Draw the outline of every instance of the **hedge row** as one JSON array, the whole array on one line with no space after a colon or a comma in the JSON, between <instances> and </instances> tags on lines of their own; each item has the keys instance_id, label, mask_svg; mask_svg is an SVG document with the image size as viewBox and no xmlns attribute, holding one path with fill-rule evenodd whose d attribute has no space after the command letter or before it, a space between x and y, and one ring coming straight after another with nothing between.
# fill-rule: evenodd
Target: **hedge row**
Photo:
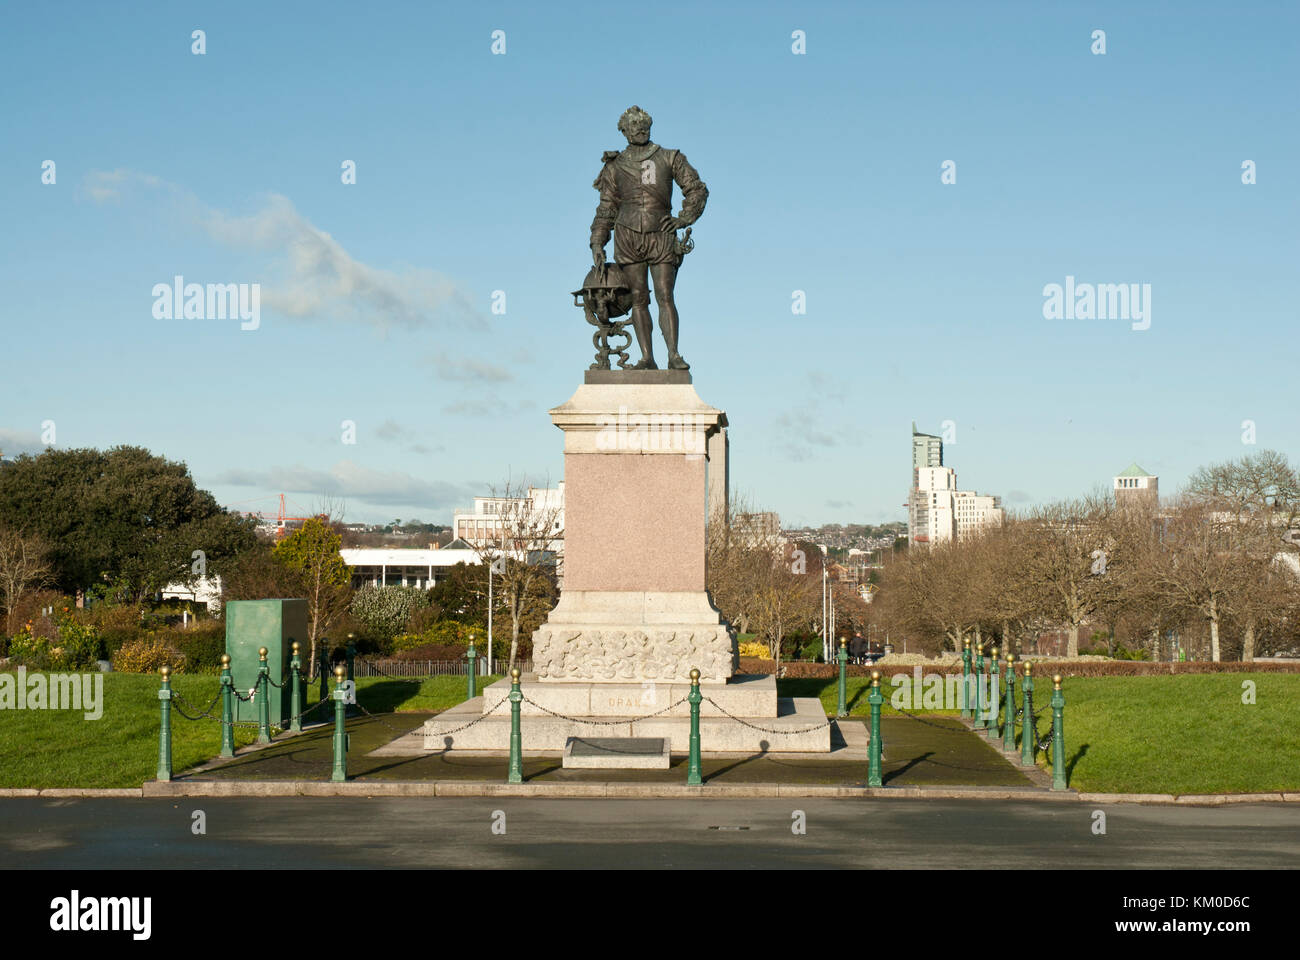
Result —
<instances>
[{"instance_id":1,"label":"hedge row","mask_svg":"<svg viewBox=\"0 0 1300 960\"><path fill-rule=\"evenodd\" d=\"M1134 676L1187 674L1240 673L1300 673L1300 661L1290 663L1186 662L1171 663L1131 661L1081 662L1066 660L1043 660L1033 659L1034 677L1049 677L1056 673L1066 677ZM838 676L838 665L796 662L782 664L787 678L833 678ZM879 669L885 678L899 673L912 676L915 666L876 666L849 664L846 669L849 676L869 676L873 669ZM769 674L775 672L776 666L772 661L741 657L739 672L743 674ZM923 676L934 673L962 675L961 664L936 663L919 665ZM1017 675L1023 675L1022 664L1016 663Z\"/></svg>"}]
</instances>

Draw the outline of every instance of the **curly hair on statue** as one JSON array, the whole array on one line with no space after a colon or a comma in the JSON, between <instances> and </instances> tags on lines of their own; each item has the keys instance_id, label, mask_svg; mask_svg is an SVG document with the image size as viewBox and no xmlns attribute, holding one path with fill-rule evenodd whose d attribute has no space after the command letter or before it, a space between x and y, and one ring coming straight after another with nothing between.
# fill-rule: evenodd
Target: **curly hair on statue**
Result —
<instances>
[{"instance_id":1,"label":"curly hair on statue","mask_svg":"<svg viewBox=\"0 0 1300 960\"><path fill-rule=\"evenodd\" d=\"M653 122L651 116L637 105L634 105L623 112L619 120L618 125L619 132L626 135L627 129L632 121L643 119L647 127L651 126Z\"/></svg>"}]
</instances>

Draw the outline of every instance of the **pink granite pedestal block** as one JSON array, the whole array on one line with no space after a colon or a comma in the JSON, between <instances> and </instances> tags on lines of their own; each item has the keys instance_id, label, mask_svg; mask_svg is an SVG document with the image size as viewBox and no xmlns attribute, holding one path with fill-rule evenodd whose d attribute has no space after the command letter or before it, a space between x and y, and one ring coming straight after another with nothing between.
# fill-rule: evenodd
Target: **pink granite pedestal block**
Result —
<instances>
[{"instance_id":1,"label":"pink granite pedestal block","mask_svg":"<svg viewBox=\"0 0 1300 960\"><path fill-rule=\"evenodd\" d=\"M738 655L734 636L705 591L705 556L710 484L725 483L725 464L709 464L710 437L727 426L724 412L703 403L687 377L677 382L645 383L632 382L584 383L567 403L550 411L552 421L565 433L565 522L564 585L560 601L533 638L534 668L540 681L633 682L686 681L692 668L701 670L701 683L721 684L736 672Z\"/></svg>"}]
</instances>

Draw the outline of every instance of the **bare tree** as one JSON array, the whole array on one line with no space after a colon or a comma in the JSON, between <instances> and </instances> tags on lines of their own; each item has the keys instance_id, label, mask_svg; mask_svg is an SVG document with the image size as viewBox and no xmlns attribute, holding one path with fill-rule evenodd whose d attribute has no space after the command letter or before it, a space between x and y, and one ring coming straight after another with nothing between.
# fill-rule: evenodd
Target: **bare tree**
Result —
<instances>
[{"instance_id":1,"label":"bare tree","mask_svg":"<svg viewBox=\"0 0 1300 960\"><path fill-rule=\"evenodd\" d=\"M1112 504L1098 497L1061 502L1032 511L1026 519L1023 575L1034 590L1038 612L1052 621L1063 624L1068 631L1067 656L1078 656L1079 626L1099 609L1114 586L1106 577L1114 545L1109 526Z\"/></svg>"},{"instance_id":2,"label":"bare tree","mask_svg":"<svg viewBox=\"0 0 1300 960\"><path fill-rule=\"evenodd\" d=\"M20 604L26 592L44 586L52 581L53 572L48 560L48 547L38 536L25 534L21 531L0 526L0 596L6 615L5 624L7 636L15 633Z\"/></svg>"},{"instance_id":3,"label":"bare tree","mask_svg":"<svg viewBox=\"0 0 1300 960\"><path fill-rule=\"evenodd\" d=\"M1208 626L1211 660L1221 661L1221 626L1227 617L1244 611L1243 602L1251 589L1251 580L1261 574L1258 556L1260 530L1255 524L1237 521L1231 514L1216 509L1212 503L1187 498L1176 503L1164 525L1162 544L1164 548L1152 573L1153 588L1165 602L1184 605L1196 611Z\"/></svg>"},{"instance_id":4,"label":"bare tree","mask_svg":"<svg viewBox=\"0 0 1300 960\"><path fill-rule=\"evenodd\" d=\"M474 536L469 542L493 578L494 607L510 617L511 641L508 669L516 665L522 624L549 611L554 604L554 585L559 572L557 566L558 547L563 539L562 508L545 497L537 497L525 481L514 483L508 481L500 488L493 487L489 504L495 518L490 529L481 536Z\"/></svg>"}]
</instances>

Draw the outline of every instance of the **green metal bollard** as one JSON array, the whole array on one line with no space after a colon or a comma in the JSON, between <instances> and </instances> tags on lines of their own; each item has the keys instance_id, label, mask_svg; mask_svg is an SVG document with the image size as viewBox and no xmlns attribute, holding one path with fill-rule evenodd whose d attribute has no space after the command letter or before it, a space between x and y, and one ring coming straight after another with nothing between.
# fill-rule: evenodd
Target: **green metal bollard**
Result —
<instances>
[{"instance_id":1,"label":"green metal bollard","mask_svg":"<svg viewBox=\"0 0 1300 960\"><path fill-rule=\"evenodd\" d=\"M271 742L269 727L269 666L267 661L268 649L262 646L259 650L260 663L255 696L259 696L258 703L258 743L267 743Z\"/></svg>"},{"instance_id":2,"label":"green metal bollard","mask_svg":"<svg viewBox=\"0 0 1300 960\"><path fill-rule=\"evenodd\" d=\"M1053 712L1053 733L1052 740L1053 762L1053 790L1063 790L1067 788L1064 755L1063 720L1063 710L1065 702L1062 690L1062 679L1060 675L1053 675L1053 694L1050 702Z\"/></svg>"},{"instance_id":3,"label":"green metal bollard","mask_svg":"<svg viewBox=\"0 0 1300 960\"><path fill-rule=\"evenodd\" d=\"M290 667L291 673L291 718L290 731L296 733L301 733L302 696L300 668L300 644L295 640L292 644L292 655Z\"/></svg>"},{"instance_id":4,"label":"green metal bollard","mask_svg":"<svg viewBox=\"0 0 1300 960\"><path fill-rule=\"evenodd\" d=\"M1033 718L1032 701L1033 684L1032 679L1032 662L1026 661L1024 668L1024 677L1022 683L1023 716L1021 731L1021 766L1033 766L1035 761L1036 740L1036 731Z\"/></svg>"},{"instance_id":5,"label":"green metal bollard","mask_svg":"<svg viewBox=\"0 0 1300 960\"><path fill-rule=\"evenodd\" d=\"M321 647L319 667L319 675L320 681L318 701L325 701L329 697L328 684L328 679L329 671L326 665L328 654L330 649L328 638L321 638Z\"/></svg>"},{"instance_id":6,"label":"green metal bollard","mask_svg":"<svg viewBox=\"0 0 1300 960\"><path fill-rule=\"evenodd\" d=\"M345 658L347 674L347 680L352 682L354 691L355 689L354 664L357 652L354 640L354 634L349 633L347 636L347 643L345 647ZM360 714L360 710L358 706L349 704L347 708L347 712L349 716L356 716Z\"/></svg>"},{"instance_id":7,"label":"green metal bollard","mask_svg":"<svg viewBox=\"0 0 1300 960\"><path fill-rule=\"evenodd\" d=\"M986 725L984 714L986 703L986 699L983 688L984 670L984 661L983 646L981 643L976 649L974 677L975 686L974 697L974 721L973 728L978 731L984 730Z\"/></svg>"},{"instance_id":8,"label":"green metal bollard","mask_svg":"<svg viewBox=\"0 0 1300 960\"><path fill-rule=\"evenodd\" d=\"M171 732L170 721L170 702L172 695L170 684L171 667L164 665L159 670L161 677L161 687L158 693L161 714L160 719L159 758L156 780L161 781L170 781L172 776Z\"/></svg>"},{"instance_id":9,"label":"green metal bollard","mask_svg":"<svg viewBox=\"0 0 1300 960\"><path fill-rule=\"evenodd\" d=\"M231 657L223 652L221 659L222 724L220 758L230 758L235 756L233 728L233 681L230 669Z\"/></svg>"},{"instance_id":10,"label":"green metal bollard","mask_svg":"<svg viewBox=\"0 0 1300 960\"><path fill-rule=\"evenodd\" d=\"M466 656L468 661L467 666L467 700L471 700L476 697L476 683L477 653L473 638L471 635L470 644Z\"/></svg>"},{"instance_id":11,"label":"green metal bollard","mask_svg":"<svg viewBox=\"0 0 1300 960\"><path fill-rule=\"evenodd\" d=\"M846 696L847 692L846 688L847 662L848 658L846 642L842 637L838 657L839 668L838 681L838 692L837 717L847 717Z\"/></svg>"},{"instance_id":12,"label":"green metal bollard","mask_svg":"<svg viewBox=\"0 0 1300 960\"><path fill-rule=\"evenodd\" d=\"M690 671L691 685L691 690L688 696L691 714L689 741L689 748L687 785L702 785L702 777L700 751L700 732L699 727L700 711L700 704L703 698L699 688L699 680L700 672L696 667Z\"/></svg>"},{"instance_id":13,"label":"green metal bollard","mask_svg":"<svg viewBox=\"0 0 1300 960\"><path fill-rule=\"evenodd\" d=\"M970 685L971 663L970 640L965 638L962 656L963 666L963 674L961 716L966 719L972 715L972 711L970 707Z\"/></svg>"},{"instance_id":14,"label":"green metal bollard","mask_svg":"<svg viewBox=\"0 0 1300 960\"><path fill-rule=\"evenodd\" d=\"M1016 746L1015 735L1015 723L1014 688L1015 680L1014 663L1015 657L1013 653L1008 652L1006 656L1006 690L1004 712L1003 741L1003 751L1008 752L1013 752Z\"/></svg>"},{"instance_id":15,"label":"green metal bollard","mask_svg":"<svg viewBox=\"0 0 1300 960\"><path fill-rule=\"evenodd\" d=\"M507 783L522 783L522 748L520 722L521 701L523 697L520 687L520 668L516 667L510 671L512 683L510 692L508 696L511 704L510 756Z\"/></svg>"},{"instance_id":16,"label":"green metal bollard","mask_svg":"<svg viewBox=\"0 0 1300 960\"><path fill-rule=\"evenodd\" d=\"M1000 703L993 699L999 684L999 664L998 653L999 649L996 645L991 648L990 669L990 684L989 691L991 714L988 726L988 732L990 739L995 740L1001 736L1000 728L998 719Z\"/></svg>"},{"instance_id":17,"label":"green metal bollard","mask_svg":"<svg viewBox=\"0 0 1300 960\"><path fill-rule=\"evenodd\" d=\"M332 695L335 702L335 729L333 739L333 768L331 781L340 782L347 780L347 772L346 757L348 744L345 723L346 708L345 701L346 693L343 687L346 677L346 669L341 663L334 671L336 685Z\"/></svg>"},{"instance_id":18,"label":"green metal bollard","mask_svg":"<svg viewBox=\"0 0 1300 960\"><path fill-rule=\"evenodd\" d=\"M873 669L871 676L871 691L868 697L870 708L870 735L868 781L868 787L879 787L883 786L882 777L881 709L884 699L880 687L881 672Z\"/></svg>"}]
</instances>

